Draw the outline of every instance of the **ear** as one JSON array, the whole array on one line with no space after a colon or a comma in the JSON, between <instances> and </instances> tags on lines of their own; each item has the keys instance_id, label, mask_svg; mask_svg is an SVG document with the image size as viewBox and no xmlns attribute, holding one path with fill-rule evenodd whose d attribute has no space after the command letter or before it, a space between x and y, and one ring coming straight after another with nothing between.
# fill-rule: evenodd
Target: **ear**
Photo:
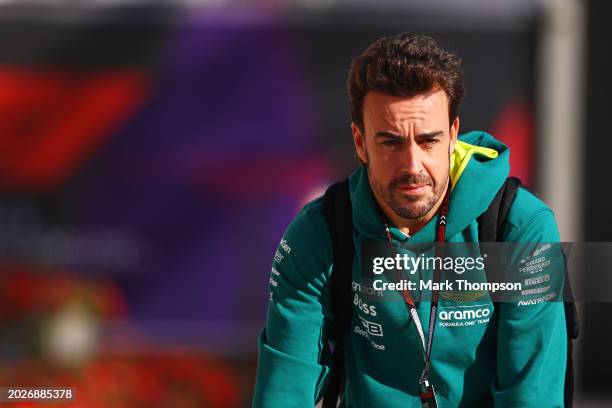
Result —
<instances>
[{"instance_id":1,"label":"ear","mask_svg":"<svg viewBox=\"0 0 612 408\"><path fill-rule=\"evenodd\" d=\"M456 143L459 131L459 125L460 123L458 115L454 120L451 125L449 134L450 138L450 152L454 151L455 143Z\"/></svg>"},{"instance_id":2,"label":"ear","mask_svg":"<svg viewBox=\"0 0 612 408\"><path fill-rule=\"evenodd\" d=\"M367 156L365 150L365 138L358 126L352 121L351 126L356 153L358 157L362 163L367 164Z\"/></svg>"}]
</instances>

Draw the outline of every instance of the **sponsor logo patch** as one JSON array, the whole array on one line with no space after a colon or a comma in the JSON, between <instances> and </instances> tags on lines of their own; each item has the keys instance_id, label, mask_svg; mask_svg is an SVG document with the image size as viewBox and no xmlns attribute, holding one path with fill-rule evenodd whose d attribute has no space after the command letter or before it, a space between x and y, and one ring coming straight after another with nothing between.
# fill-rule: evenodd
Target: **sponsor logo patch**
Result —
<instances>
[{"instance_id":1,"label":"sponsor logo patch","mask_svg":"<svg viewBox=\"0 0 612 408\"><path fill-rule=\"evenodd\" d=\"M488 323L491 315L492 311L489 305L471 305L469 306L449 306L442 308L438 315L439 323L440 327L468 327Z\"/></svg>"}]
</instances>

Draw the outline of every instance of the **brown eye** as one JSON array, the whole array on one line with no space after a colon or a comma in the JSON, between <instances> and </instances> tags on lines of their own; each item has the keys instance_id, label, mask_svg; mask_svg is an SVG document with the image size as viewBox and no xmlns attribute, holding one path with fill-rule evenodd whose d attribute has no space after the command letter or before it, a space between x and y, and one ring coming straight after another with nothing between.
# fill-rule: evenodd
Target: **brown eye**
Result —
<instances>
[{"instance_id":1,"label":"brown eye","mask_svg":"<svg viewBox=\"0 0 612 408\"><path fill-rule=\"evenodd\" d=\"M392 147L396 146L400 144L400 140L398 139L388 139L386 140L385 140L381 143L385 146Z\"/></svg>"}]
</instances>

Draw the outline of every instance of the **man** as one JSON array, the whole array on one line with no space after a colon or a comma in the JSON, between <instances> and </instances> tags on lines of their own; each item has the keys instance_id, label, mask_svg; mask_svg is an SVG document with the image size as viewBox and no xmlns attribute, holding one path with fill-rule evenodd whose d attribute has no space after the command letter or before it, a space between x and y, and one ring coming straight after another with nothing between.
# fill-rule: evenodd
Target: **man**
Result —
<instances>
[{"instance_id":1,"label":"man","mask_svg":"<svg viewBox=\"0 0 612 408\"><path fill-rule=\"evenodd\" d=\"M432 302L417 302L415 309L425 331L424 342L401 301L369 304L364 299L373 289L363 286L359 247L366 241L401 243L432 242L437 239L436 231L444 223L444 239L451 242L478 242L478 217L485 211L509 175L508 148L485 132L472 132L459 137L458 109L463 93L461 62L455 55L440 48L431 37L402 34L379 39L352 62L348 83L352 133L357 155L363 165L349 177L353 217L355 256L353 271L354 318L345 338L347 378L343 401L345 407L426 407L421 399L424 352ZM522 307L515 303L503 303L497 311L488 297L467 304L441 300L440 307L445 316L465 316L449 311L475 311L456 325L436 324L428 374L440 407L476 407L493 405L503 407L562 407L566 358L566 334L563 302L546 302ZM334 316L331 311L330 277L332 266L332 242L323 212L323 201L321 197L307 204L287 229L273 261L267 322L259 344L259 363L253 407L311 407L324 396L330 369L330 352L327 346ZM552 211L532 194L520 187L508 213L502 238L508 242L559 242L559 237ZM494 319L470 319L475 316L499 315ZM447 224L435 215L444 212Z\"/></svg>"}]
</instances>

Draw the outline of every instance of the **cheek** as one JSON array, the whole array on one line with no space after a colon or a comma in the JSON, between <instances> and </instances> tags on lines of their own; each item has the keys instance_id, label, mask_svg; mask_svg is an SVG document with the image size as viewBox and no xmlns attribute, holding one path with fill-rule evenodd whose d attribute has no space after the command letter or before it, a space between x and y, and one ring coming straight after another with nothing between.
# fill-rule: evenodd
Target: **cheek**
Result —
<instances>
[{"instance_id":1,"label":"cheek","mask_svg":"<svg viewBox=\"0 0 612 408\"><path fill-rule=\"evenodd\" d=\"M448 176L450 167L450 162L448 154L445 152L441 152L427 158L427 160L423 162L424 167L431 177L438 182L442 181Z\"/></svg>"},{"instance_id":2,"label":"cheek","mask_svg":"<svg viewBox=\"0 0 612 408\"><path fill-rule=\"evenodd\" d=\"M386 152L382 154L379 151L374 154L370 152L369 157L369 164L370 172L380 181L390 181L402 168L402 164L401 157Z\"/></svg>"}]
</instances>

